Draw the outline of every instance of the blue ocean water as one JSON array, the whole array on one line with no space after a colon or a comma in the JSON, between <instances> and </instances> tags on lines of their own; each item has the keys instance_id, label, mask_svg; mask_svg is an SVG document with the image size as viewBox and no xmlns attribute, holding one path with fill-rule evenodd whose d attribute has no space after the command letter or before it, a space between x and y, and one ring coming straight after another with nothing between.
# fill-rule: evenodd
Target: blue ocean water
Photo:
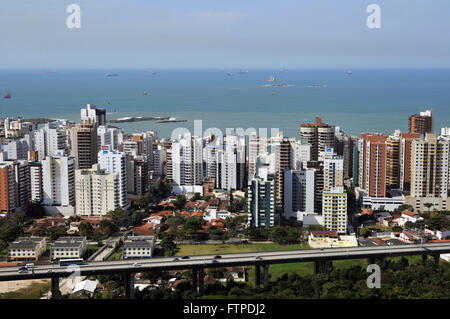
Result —
<instances>
[{"instance_id":1,"label":"blue ocean water","mask_svg":"<svg viewBox=\"0 0 450 319\"><path fill-rule=\"evenodd\" d=\"M189 120L185 123L167 123L143 122L117 124L128 133L144 130L157 130L160 136L168 137L174 128L182 126L192 130L194 119L203 120L203 128L216 127L222 130L235 127L248 128L279 128L285 135L299 137L299 124L313 121L315 116L321 116L324 122L335 125L354 136L366 131L390 133L396 128L407 130L409 115L431 107L435 113L435 130L439 133L441 126L450 126L450 70L422 69L353 70L353 75L347 75L343 69L323 70L300 69L277 72L270 70L250 70L246 73L238 73L243 70L60 70L52 71L0 70L0 95L11 92L12 99L0 99L0 116L12 116L66 118L75 121L79 119L79 109L90 102L106 108L110 119L128 116L167 116ZM269 76L275 76L276 82L289 85L282 87L267 87ZM119 74L114 77L106 77L105 73ZM142 91L147 91L148 95L144 96ZM148 71L157 72L153 76Z\"/></svg>"}]
</instances>

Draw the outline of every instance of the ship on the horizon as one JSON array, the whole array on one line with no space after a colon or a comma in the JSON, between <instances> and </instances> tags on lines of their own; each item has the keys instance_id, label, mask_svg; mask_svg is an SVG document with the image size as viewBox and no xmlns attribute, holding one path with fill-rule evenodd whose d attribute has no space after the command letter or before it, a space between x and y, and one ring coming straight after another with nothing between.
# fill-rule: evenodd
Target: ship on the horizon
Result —
<instances>
[{"instance_id":1,"label":"ship on the horizon","mask_svg":"<svg viewBox=\"0 0 450 319\"><path fill-rule=\"evenodd\" d=\"M346 74L351 75L354 73L350 70L347 70L345 73Z\"/></svg>"},{"instance_id":2,"label":"ship on the horizon","mask_svg":"<svg viewBox=\"0 0 450 319\"><path fill-rule=\"evenodd\" d=\"M12 97L10 92L7 92L6 95L3 96L4 99L10 99Z\"/></svg>"},{"instance_id":3,"label":"ship on the horizon","mask_svg":"<svg viewBox=\"0 0 450 319\"><path fill-rule=\"evenodd\" d=\"M108 77L116 77L120 75L116 74L106 73L105 76Z\"/></svg>"},{"instance_id":4,"label":"ship on the horizon","mask_svg":"<svg viewBox=\"0 0 450 319\"><path fill-rule=\"evenodd\" d=\"M177 119L173 117L171 117L167 119L162 119L155 122L158 123L168 123L183 122L187 122L187 120L181 119Z\"/></svg>"},{"instance_id":5,"label":"ship on the horizon","mask_svg":"<svg viewBox=\"0 0 450 319\"><path fill-rule=\"evenodd\" d=\"M143 91L142 95L145 95L143 96L148 95L148 92L147 91Z\"/></svg>"},{"instance_id":6,"label":"ship on the horizon","mask_svg":"<svg viewBox=\"0 0 450 319\"><path fill-rule=\"evenodd\" d=\"M275 78L272 76L268 78L267 81L270 82L275 82Z\"/></svg>"}]
</instances>

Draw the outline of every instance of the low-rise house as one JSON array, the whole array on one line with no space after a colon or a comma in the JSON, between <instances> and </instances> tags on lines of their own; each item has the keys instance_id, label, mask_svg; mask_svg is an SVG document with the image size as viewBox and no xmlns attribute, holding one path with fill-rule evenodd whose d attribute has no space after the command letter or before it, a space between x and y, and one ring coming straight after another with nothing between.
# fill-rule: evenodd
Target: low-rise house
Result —
<instances>
[{"instance_id":1,"label":"low-rise house","mask_svg":"<svg viewBox=\"0 0 450 319\"><path fill-rule=\"evenodd\" d=\"M161 224L149 223L145 223L144 225L136 227L135 226L132 230L133 235L140 236L157 236L161 230Z\"/></svg>"},{"instance_id":2,"label":"low-rise house","mask_svg":"<svg viewBox=\"0 0 450 319\"><path fill-rule=\"evenodd\" d=\"M349 247L354 247L358 246L358 242L355 235L343 235L339 236L336 231L322 230L313 230L308 237L308 241L311 248L326 248Z\"/></svg>"},{"instance_id":3,"label":"low-rise house","mask_svg":"<svg viewBox=\"0 0 450 319\"><path fill-rule=\"evenodd\" d=\"M338 239L338 235L336 231L322 230L313 230L308 237L308 239L309 245L313 248L330 247L334 245L337 246Z\"/></svg>"},{"instance_id":4,"label":"low-rise house","mask_svg":"<svg viewBox=\"0 0 450 319\"><path fill-rule=\"evenodd\" d=\"M403 230L399 237L400 240L404 242L409 244L424 243L431 239L432 239L430 235L419 229L405 229L407 230Z\"/></svg>"},{"instance_id":5,"label":"low-rise house","mask_svg":"<svg viewBox=\"0 0 450 319\"><path fill-rule=\"evenodd\" d=\"M425 232L430 234L434 236L439 240L448 239L446 238L450 237L450 230L445 229L447 228L436 229L438 230L433 230L425 228Z\"/></svg>"},{"instance_id":6,"label":"low-rise house","mask_svg":"<svg viewBox=\"0 0 450 319\"><path fill-rule=\"evenodd\" d=\"M79 228L82 222L80 221L76 222L71 222L69 226L69 230L68 228L67 233L69 235L73 235L79 232Z\"/></svg>"},{"instance_id":7,"label":"low-rise house","mask_svg":"<svg viewBox=\"0 0 450 319\"><path fill-rule=\"evenodd\" d=\"M196 211L190 215L192 216L190 217L193 217L202 218L204 214L204 213L200 211Z\"/></svg>"},{"instance_id":8,"label":"low-rise house","mask_svg":"<svg viewBox=\"0 0 450 319\"><path fill-rule=\"evenodd\" d=\"M47 232L49 230L56 227L67 228L67 223L65 218L60 214L59 214L55 216L49 216L36 220L34 224L28 229L27 228L26 233L30 233L34 235Z\"/></svg>"},{"instance_id":9,"label":"low-rise house","mask_svg":"<svg viewBox=\"0 0 450 319\"><path fill-rule=\"evenodd\" d=\"M84 280L77 283L72 292L74 294L79 295L84 293L89 295L92 296L95 291L96 290L99 283L99 281L97 280Z\"/></svg>"},{"instance_id":10,"label":"low-rise house","mask_svg":"<svg viewBox=\"0 0 450 319\"><path fill-rule=\"evenodd\" d=\"M46 237L20 237L15 240L9 244L8 249L8 261L36 261L45 253L46 249Z\"/></svg>"},{"instance_id":11,"label":"low-rise house","mask_svg":"<svg viewBox=\"0 0 450 319\"><path fill-rule=\"evenodd\" d=\"M155 240L155 236L129 236L123 243L123 259L138 258L151 258L153 253Z\"/></svg>"},{"instance_id":12,"label":"low-rise house","mask_svg":"<svg viewBox=\"0 0 450 319\"><path fill-rule=\"evenodd\" d=\"M221 279L218 280L221 282L225 282L230 279L231 279L236 282L245 282L245 268L243 267L226 267L226 273L225 278Z\"/></svg>"},{"instance_id":13,"label":"low-rise house","mask_svg":"<svg viewBox=\"0 0 450 319\"><path fill-rule=\"evenodd\" d=\"M82 258L87 250L87 241L86 237L61 237L53 243L51 247L51 260L59 259L63 259Z\"/></svg>"},{"instance_id":14,"label":"low-rise house","mask_svg":"<svg viewBox=\"0 0 450 319\"><path fill-rule=\"evenodd\" d=\"M397 219L397 221L398 225L403 227L407 222L411 222L414 223L419 222L425 220L421 217L420 217L418 213L409 211L410 210L404 210L401 215L401 217Z\"/></svg>"},{"instance_id":15,"label":"low-rise house","mask_svg":"<svg viewBox=\"0 0 450 319\"><path fill-rule=\"evenodd\" d=\"M162 223L163 216L151 216L146 218L145 217L142 221L145 223L160 224Z\"/></svg>"}]
</instances>

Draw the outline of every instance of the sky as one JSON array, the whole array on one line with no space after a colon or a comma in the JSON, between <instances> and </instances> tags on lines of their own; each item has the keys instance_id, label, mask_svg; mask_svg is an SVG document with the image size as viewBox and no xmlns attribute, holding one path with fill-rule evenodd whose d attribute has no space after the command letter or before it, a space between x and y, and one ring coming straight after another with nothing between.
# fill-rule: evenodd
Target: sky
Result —
<instances>
[{"instance_id":1,"label":"sky","mask_svg":"<svg viewBox=\"0 0 450 319\"><path fill-rule=\"evenodd\" d=\"M442 0L267 0L0 0L0 69L117 68L276 68L450 68L450 1ZM373 3L379 5L381 10L381 29L369 29L365 23L369 15L366 11L367 6ZM69 14L66 10L69 4L78 4L81 9L81 29L70 29L65 25Z\"/></svg>"}]
</instances>

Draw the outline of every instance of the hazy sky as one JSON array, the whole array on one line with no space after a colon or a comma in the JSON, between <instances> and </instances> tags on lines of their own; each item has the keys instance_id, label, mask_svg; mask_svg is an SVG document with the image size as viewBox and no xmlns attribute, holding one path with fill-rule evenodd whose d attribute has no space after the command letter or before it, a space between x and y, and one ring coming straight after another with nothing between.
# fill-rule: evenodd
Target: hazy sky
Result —
<instances>
[{"instance_id":1,"label":"hazy sky","mask_svg":"<svg viewBox=\"0 0 450 319\"><path fill-rule=\"evenodd\" d=\"M0 68L193 68L202 67L233 68L277 67L282 68L302 67L321 68L340 67L347 68L370 67L450 67L450 0L209 0L0 0ZM81 6L81 29L68 29L66 25L66 7L73 2ZM366 25L366 8L371 2L381 6L381 29L369 29Z\"/></svg>"}]
</instances>

